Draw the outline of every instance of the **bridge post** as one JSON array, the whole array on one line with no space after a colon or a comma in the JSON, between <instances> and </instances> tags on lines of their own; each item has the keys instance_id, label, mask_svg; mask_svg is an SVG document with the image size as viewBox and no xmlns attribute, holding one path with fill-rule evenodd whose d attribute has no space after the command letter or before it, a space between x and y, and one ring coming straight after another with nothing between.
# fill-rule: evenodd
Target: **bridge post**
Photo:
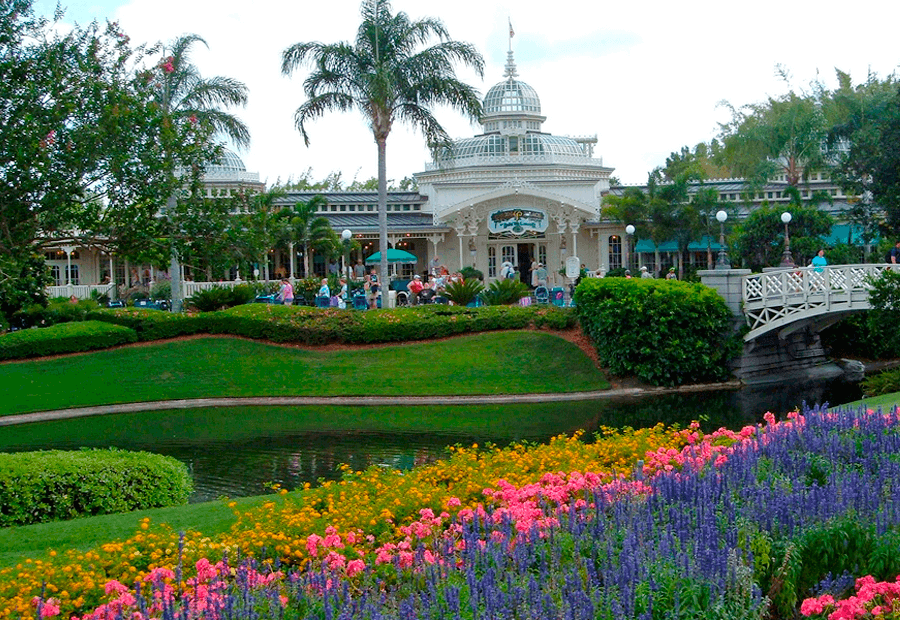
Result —
<instances>
[{"instance_id":1,"label":"bridge post","mask_svg":"<svg viewBox=\"0 0 900 620\"><path fill-rule=\"evenodd\" d=\"M750 269L718 269L716 270L701 270L697 272L703 284L717 290L726 302L734 317L741 323L745 322L742 306L742 277L751 273Z\"/></svg>"}]
</instances>

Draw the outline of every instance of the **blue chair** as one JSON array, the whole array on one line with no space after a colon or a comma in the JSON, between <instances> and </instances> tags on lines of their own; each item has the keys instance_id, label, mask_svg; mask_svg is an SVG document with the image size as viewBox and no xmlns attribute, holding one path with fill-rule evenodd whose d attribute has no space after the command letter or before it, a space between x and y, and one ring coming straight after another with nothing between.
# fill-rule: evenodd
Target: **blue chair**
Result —
<instances>
[{"instance_id":1,"label":"blue chair","mask_svg":"<svg viewBox=\"0 0 900 620\"><path fill-rule=\"evenodd\" d=\"M565 307L565 293L563 288L559 287L554 287L550 292L550 299L552 304L561 307Z\"/></svg>"},{"instance_id":2,"label":"blue chair","mask_svg":"<svg viewBox=\"0 0 900 620\"><path fill-rule=\"evenodd\" d=\"M353 295L352 300L352 307L357 310L366 310L368 307L368 305L365 294L358 293Z\"/></svg>"},{"instance_id":3,"label":"blue chair","mask_svg":"<svg viewBox=\"0 0 900 620\"><path fill-rule=\"evenodd\" d=\"M545 304L549 303L550 293L548 289L542 285L535 288L534 295L536 303L541 304Z\"/></svg>"},{"instance_id":4,"label":"blue chair","mask_svg":"<svg viewBox=\"0 0 900 620\"><path fill-rule=\"evenodd\" d=\"M326 308L330 307L331 299L329 296L320 295L315 297L315 306L318 308Z\"/></svg>"},{"instance_id":5,"label":"blue chair","mask_svg":"<svg viewBox=\"0 0 900 620\"><path fill-rule=\"evenodd\" d=\"M439 295L434 297L433 302L435 304L440 304L447 305L449 302L448 298L445 297L441 295Z\"/></svg>"}]
</instances>

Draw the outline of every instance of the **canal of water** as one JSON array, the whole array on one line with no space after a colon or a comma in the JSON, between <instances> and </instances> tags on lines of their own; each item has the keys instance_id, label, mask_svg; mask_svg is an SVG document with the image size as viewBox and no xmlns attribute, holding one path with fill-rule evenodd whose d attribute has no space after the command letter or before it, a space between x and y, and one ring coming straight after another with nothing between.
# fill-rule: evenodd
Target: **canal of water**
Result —
<instances>
[{"instance_id":1,"label":"canal of water","mask_svg":"<svg viewBox=\"0 0 900 620\"><path fill-rule=\"evenodd\" d=\"M339 478L340 463L359 470L373 464L407 469L445 457L447 445L495 444L501 446L520 440L541 442L559 434L584 430L589 435L601 427L649 427L658 423L686 425L698 419L706 431L724 426L733 429L760 421L767 410L781 416L804 402L837 405L861 398L858 387L845 382L767 386L763 388L577 402L512 405L429 406L426 399L406 407L244 407L119 414L4 427L0 436L0 451L105 447L150 451L175 457L188 465L196 487L191 502L267 493L273 483L292 490L306 482Z\"/></svg>"}]
</instances>

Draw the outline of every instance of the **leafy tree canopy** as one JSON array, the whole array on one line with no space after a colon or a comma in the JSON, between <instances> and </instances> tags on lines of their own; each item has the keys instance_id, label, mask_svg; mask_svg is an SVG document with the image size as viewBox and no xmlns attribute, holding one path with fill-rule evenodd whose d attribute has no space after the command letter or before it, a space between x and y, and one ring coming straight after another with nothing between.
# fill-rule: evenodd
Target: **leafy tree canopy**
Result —
<instances>
[{"instance_id":1,"label":"leafy tree canopy","mask_svg":"<svg viewBox=\"0 0 900 620\"><path fill-rule=\"evenodd\" d=\"M750 212L747 218L738 225L730 241L732 259L738 257L743 265L757 271L766 266L778 266L784 249L784 240L785 226L781 219L781 214L787 210L791 213L792 218L788 228L792 255L795 263L799 265L806 265L823 245L822 238L829 234L834 223L833 218L815 207L794 204L786 208L780 205L764 205Z\"/></svg>"}]
</instances>

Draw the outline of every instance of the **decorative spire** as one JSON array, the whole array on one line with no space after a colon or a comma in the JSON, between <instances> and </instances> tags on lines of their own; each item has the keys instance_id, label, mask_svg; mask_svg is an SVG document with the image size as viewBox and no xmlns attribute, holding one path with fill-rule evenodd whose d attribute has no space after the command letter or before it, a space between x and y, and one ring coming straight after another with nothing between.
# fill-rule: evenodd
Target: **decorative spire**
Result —
<instances>
[{"instance_id":1,"label":"decorative spire","mask_svg":"<svg viewBox=\"0 0 900 620\"><path fill-rule=\"evenodd\" d=\"M516 64L515 64L512 50L508 50L508 55L507 62L505 68L504 77L505 77L511 80L518 76Z\"/></svg>"},{"instance_id":2,"label":"decorative spire","mask_svg":"<svg viewBox=\"0 0 900 620\"><path fill-rule=\"evenodd\" d=\"M511 21L509 17L509 46L507 63L505 69L504 77L511 79L518 76L513 56L512 45L512 39L515 35Z\"/></svg>"}]
</instances>

